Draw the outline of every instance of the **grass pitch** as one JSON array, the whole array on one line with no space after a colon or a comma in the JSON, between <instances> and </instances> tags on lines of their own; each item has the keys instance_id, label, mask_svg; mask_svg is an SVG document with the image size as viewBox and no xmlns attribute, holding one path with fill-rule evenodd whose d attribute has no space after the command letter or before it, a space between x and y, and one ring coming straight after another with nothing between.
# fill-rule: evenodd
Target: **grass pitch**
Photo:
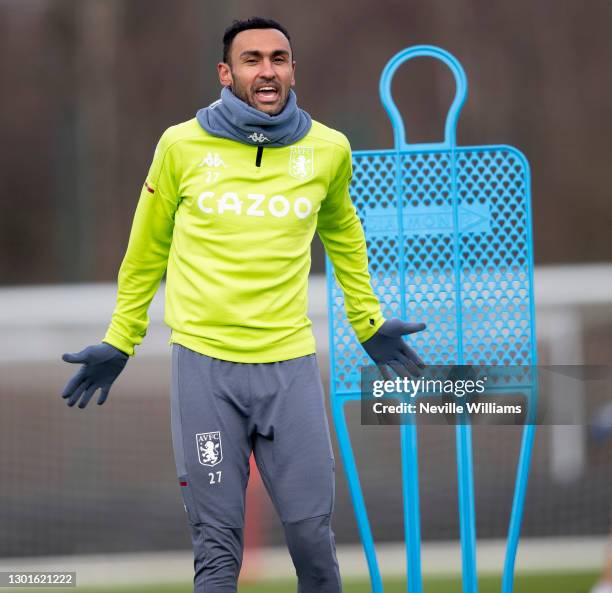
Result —
<instances>
[{"instance_id":1,"label":"grass pitch","mask_svg":"<svg viewBox=\"0 0 612 593\"><path fill-rule=\"evenodd\" d=\"M539 573L516 575L514 593L588 593L597 578L596 573L556 573ZM191 582L174 585L155 585L143 586L109 587L58 589L67 593L78 591L78 593L193 593ZM264 581L254 584L245 583L238 587L239 593L296 593L296 581L292 581ZM461 583L459 577L431 577L424 580L424 593L461 593ZM479 593L501 593L501 578L497 576L484 576L479 579ZM344 593L371 593L369 581L346 579L343 583ZM402 580L384 580L384 593L406 593L406 583ZM5 591L17 591L17 589L8 589Z\"/></svg>"}]
</instances>

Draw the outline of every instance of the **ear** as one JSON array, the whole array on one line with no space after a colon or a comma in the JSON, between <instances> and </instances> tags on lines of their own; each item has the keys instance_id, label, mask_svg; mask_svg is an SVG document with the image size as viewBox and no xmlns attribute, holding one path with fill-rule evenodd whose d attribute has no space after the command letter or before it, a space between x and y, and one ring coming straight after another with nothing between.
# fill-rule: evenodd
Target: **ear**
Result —
<instances>
[{"instance_id":1,"label":"ear","mask_svg":"<svg viewBox=\"0 0 612 593\"><path fill-rule=\"evenodd\" d=\"M295 85L295 73L296 63L294 60L292 63L292 72L291 87L294 87Z\"/></svg>"},{"instance_id":2,"label":"ear","mask_svg":"<svg viewBox=\"0 0 612 593\"><path fill-rule=\"evenodd\" d=\"M217 68L220 82L222 86L227 87L233 85L233 79L231 71L229 64L223 62L217 63Z\"/></svg>"}]
</instances>

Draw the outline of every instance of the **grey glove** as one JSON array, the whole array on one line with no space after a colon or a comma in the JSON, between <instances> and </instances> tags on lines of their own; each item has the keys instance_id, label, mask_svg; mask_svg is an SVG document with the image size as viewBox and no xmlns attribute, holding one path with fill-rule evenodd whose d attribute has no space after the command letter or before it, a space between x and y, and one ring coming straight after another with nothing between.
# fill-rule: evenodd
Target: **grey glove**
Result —
<instances>
[{"instance_id":1,"label":"grey glove","mask_svg":"<svg viewBox=\"0 0 612 593\"><path fill-rule=\"evenodd\" d=\"M412 348L411 349L401 337L407 335L421 331L426 328L426 324L405 322L398 318L392 318L384 322L374 335L362 344L363 348L378 367L386 378L391 378L385 365L390 366L399 376L414 375L421 375L419 368L423 368L425 364Z\"/></svg>"},{"instance_id":2,"label":"grey glove","mask_svg":"<svg viewBox=\"0 0 612 593\"><path fill-rule=\"evenodd\" d=\"M112 384L125 366L130 356L107 343L101 343L87 347L79 353L66 353L61 357L65 362L74 363L79 363L83 365L67 384L62 393L63 398L68 398L67 405L72 407L80 400L78 407L84 409L98 388L101 392L97 404L102 405L106 400Z\"/></svg>"}]
</instances>

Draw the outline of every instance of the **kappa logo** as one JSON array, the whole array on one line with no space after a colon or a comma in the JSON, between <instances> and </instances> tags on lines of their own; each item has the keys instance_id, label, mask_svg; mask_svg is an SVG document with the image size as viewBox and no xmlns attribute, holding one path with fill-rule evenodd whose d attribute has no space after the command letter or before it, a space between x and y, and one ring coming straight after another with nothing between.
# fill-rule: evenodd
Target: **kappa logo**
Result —
<instances>
[{"instance_id":1,"label":"kappa logo","mask_svg":"<svg viewBox=\"0 0 612 593\"><path fill-rule=\"evenodd\" d=\"M221 436L219 431L215 432L201 433L195 434L199 461L203 466L214 467L222 461L223 457L221 440Z\"/></svg>"},{"instance_id":2,"label":"kappa logo","mask_svg":"<svg viewBox=\"0 0 612 593\"><path fill-rule=\"evenodd\" d=\"M212 168L227 167L227 166L218 153L207 152L206 156L204 157L198 165L198 167L205 167Z\"/></svg>"},{"instance_id":3,"label":"kappa logo","mask_svg":"<svg viewBox=\"0 0 612 593\"><path fill-rule=\"evenodd\" d=\"M258 143L269 142L270 140L263 133L259 133L255 132L247 136L247 138L253 141Z\"/></svg>"},{"instance_id":4,"label":"kappa logo","mask_svg":"<svg viewBox=\"0 0 612 593\"><path fill-rule=\"evenodd\" d=\"M314 174L314 149L311 147L291 147L289 166L289 174L293 177L302 180L307 179Z\"/></svg>"}]
</instances>

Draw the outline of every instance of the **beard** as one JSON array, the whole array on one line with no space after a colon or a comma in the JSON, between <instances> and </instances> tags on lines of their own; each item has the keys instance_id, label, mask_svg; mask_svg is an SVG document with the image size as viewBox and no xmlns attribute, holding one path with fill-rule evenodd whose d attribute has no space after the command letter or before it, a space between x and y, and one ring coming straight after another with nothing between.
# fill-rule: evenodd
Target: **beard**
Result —
<instances>
[{"instance_id":1,"label":"beard","mask_svg":"<svg viewBox=\"0 0 612 593\"><path fill-rule=\"evenodd\" d=\"M235 96L253 108L268 114L269 115L277 115L283 110L287 102L289 94L283 92L283 88L279 83L275 83L278 89L280 99L278 103L274 106L263 103L259 103L255 100L253 95L249 93L246 86L236 83L236 79L234 76L234 83L229 87ZM262 109L263 106L275 107L271 110Z\"/></svg>"}]
</instances>

